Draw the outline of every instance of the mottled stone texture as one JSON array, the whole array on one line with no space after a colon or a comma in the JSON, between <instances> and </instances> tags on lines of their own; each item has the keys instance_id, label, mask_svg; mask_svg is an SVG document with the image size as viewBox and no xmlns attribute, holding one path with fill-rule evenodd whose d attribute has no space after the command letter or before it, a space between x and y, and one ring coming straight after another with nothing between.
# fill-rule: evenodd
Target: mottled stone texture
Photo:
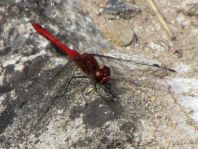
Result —
<instances>
[{"instance_id":1,"label":"mottled stone texture","mask_svg":"<svg viewBox=\"0 0 198 149\"><path fill-rule=\"evenodd\" d=\"M118 148L122 149L141 148L198 148L198 134L198 66L198 33L197 10L198 4L196 0L155 0L157 6L176 37L172 42L159 23L146 0L115 0L38 0L0 0L0 148L65 148L100 149L107 148L111 149ZM109 66L112 72L111 91L100 84L96 86L98 92L94 91L93 81L86 79L73 79L68 87L67 85L73 76L84 75L71 63L67 63L67 56L62 56L56 52L55 47L35 32L31 25L33 21L41 24L64 42L81 53L85 52L106 54L121 58L129 59L140 62L155 63L175 69L176 73L160 69L133 64L132 62L123 62L105 59L100 60L100 64ZM61 96L65 90L65 95ZM27 100L24 104L20 104Z\"/></svg>"}]
</instances>

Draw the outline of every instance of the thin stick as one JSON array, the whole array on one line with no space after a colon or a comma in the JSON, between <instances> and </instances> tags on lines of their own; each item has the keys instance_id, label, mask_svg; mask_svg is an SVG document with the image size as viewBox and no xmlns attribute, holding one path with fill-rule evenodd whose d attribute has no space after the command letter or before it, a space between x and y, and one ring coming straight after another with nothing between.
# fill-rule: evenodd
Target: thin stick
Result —
<instances>
[{"instance_id":1,"label":"thin stick","mask_svg":"<svg viewBox=\"0 0 198 149\"><path fill-rule=\"evenodd\" d=\"M161 14L154 1L155 0L148 0L148 4L149 3L151 8L152 8L156 15L161 25L164 29L168 35L171 39L174 39L175 37L172 32L170 28Z\"/></svg>"}]
</instances>

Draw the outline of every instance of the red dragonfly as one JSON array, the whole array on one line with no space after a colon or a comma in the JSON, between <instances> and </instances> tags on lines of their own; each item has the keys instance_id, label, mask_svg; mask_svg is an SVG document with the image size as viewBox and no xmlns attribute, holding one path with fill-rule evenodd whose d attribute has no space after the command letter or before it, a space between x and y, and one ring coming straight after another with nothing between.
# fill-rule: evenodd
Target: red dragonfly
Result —
<instances>
[{"instance_id":1,"label":"red dragonfly","mask_svg":"<svg viewBox=\"0 0 198 149\"><path fill-rule=\"evenodd\" d=\"M62 43L59 39L51 34L48 30L44 28L40 25L36 23L32 23L32 25L37 32L41 35L47 39L56 46L57 46L60 51L61 49L61 52L69 56L69 62L74 62L78 67L85 75L87 77L91 79L96 83L106 86L109 90L109 82L111 79L110 67L104 66L101 68L100 69L99 64L95 57L96 56L101 58L105 58L122 61L131 62L135 64L144 65L152 67L156 67L162 69L169 70L167 71L175 72L175 70L160 66L157 64L149 64L137 62L130 60L123 59L119 58L114 58L114 57L96 54L84 53L81 54L75 50L71 49L66 45ZM56 97L55 98L47 109L42 116L39 121L42 119L45 114L49 111L50 107L54 104ZM22 107L27 101L29 99L26 99L20 106ZM111 90L110 93L112 93Z\"/></svg>"},{"instance_id":2,"label":"red dragonfly","mask_svg":"<svg viewBox=\"0 0 198 149\"><path fill-rule=\"evenodd\" d=\"M122 61L131 62L135 64L142 65L144 65L152 67L156 67L158 68L167 70L172 72L176 72L175 70L168 68L160 66L157 64L149 64L137 62L130 60L129 60L108 56L96 54L84 53L81 54L75 50L71 49L66 45L61 42L58 38L51 34L48 30L44 28L40 25L36 23L32 23L32 25L37 32L41 35L47 39L56 46L57 46L60 51L61 52L69 56L70 62L72 61L75 62L78 67L85 75L86 76L93 80L96 84L97 83L105 85L108 84L108 83L111 79L110 74L111 76L110 69L110 68L106 66L104 66L101 68L100 69L99 64L95 57L96 56L101 58L105 58L117 60Z\"/></svg>"},{"instance_id":3,"label":"red dragonfly","mask_svg":"<svg viewBox=\"0 0 198 149\"><path fill-rule=\"evenodd\" d=\"M75 50L71 49L66 45L62 43L59 39L52 35L48 30L44 28L40 25L36 23L32 23L33 26L36 31L44 37L46 38L58 47L61 51L69 56L70 60L70 61L74 61L79 68L84 72L86 76L88 76L92 79L98 83L103 84L107 84L110 80L111 79L110 74L110 68L106 66L103 66L103 68L100 68L98 63L94 56L97 56L102 58L106 58L118 60L121 60L136 63L134 64L145 65L155 67L167 70L174 72L176 72L175 70L164 67L162 67L157 64L150 64L135 62L131 60L122 59L120 58L116 58L109 56L101 55L97 54L83 53L81 54Z\"/></svg>"}]
</instances>

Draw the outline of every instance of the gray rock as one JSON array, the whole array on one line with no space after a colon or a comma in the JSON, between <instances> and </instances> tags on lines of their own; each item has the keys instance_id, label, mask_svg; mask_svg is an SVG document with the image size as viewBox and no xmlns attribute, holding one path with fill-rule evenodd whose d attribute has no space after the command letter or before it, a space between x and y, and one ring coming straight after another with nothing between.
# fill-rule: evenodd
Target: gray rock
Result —
<instances>
[{"instance_id":1,"label":"gray rock","mask_svg":"<svg viewBox=\"0 0 198 149\"><path fill-rule=\"evenodd\" d=\"M114 43L116 45L123 47L129 46L132 42L134 39L135 34L129 24L126 23L128 22L124 22L115 20L110 22L104 27L104 31L103 34L108 37L110 41Z\"/></svg>"},{"instance_id":2,"label":"gray rock","mask_svg":"<svg viewBox=\"0 0 198 149\"><path fill-rule=\"evenodd\" d=\"M164 52L169 50L169 46L162 42L152 42L149 44L149 48L150 48L159 52Z\"/></svg>"},{"instance_id":3,"label":"gray rock","mask_svg":"<svg viewBox=\"0 0 198 149\"><path fill-rule=\"evenodd\" d=\"M170 48L177 49L182 45L182 58L176 58L171 52L162 46L158 47L161 42L153 47L159 50L149 50L144 48L151 41L161 41L166 43L158 32L152 22L156 21L154 17L150 17L150 12L145 11L144 17L137 18L134 25L139 25L138 31L139 43L141 46L133 48L130 47L118 49L115 44L108 41L102 35L89 15L83 11L77 0L61 0L57 1L53 0L44 1L0 0L0 14L2 18L0 26L0 112L0 148L119 148L196 148L198 139L197 122L197 85L197 40L193 39L189 28L185 28L185 34L180 33L179 40L173 41L175 47ZM176 68L177 74L159 69L113 60L103 59L98 62L102 65L107 65L111 68L112 77L110 90L101 85L97 85L98 93L93 90L92 82L88 79L83 80L79 79L73 79L68 87L67 86L70 79L74 76L84 75L76 69L72 62L65 66L63 65L67 62L66 57L58 57L53 47L47 40L36 33L29 21L35 21L41 24L66 44L82 53L87 52L100 53L103 48L110 49L108 54L116 55L118 57L131 59L151 63L161 63L167 67ZM146 1L138 1L138 5L144 6ZM67 88L65 96L60 96ZM28 101L22 106L19 106L26 100ZM176 7L168 7L173 11ZM131 34L129 37L128 43L131 39ZM160 56L156 54L160 50ZM171 6L174 1L170 1Z\"/></svg>"},{"instance_id":4,"label":"gray rock","mask_svg":"<svg viewBox=\"0 0 198 149\"><path fill-rule=\"evenodd\" d=\"M138 14L141 13L141 9L136 5L134 4L128 3L121 1L109 1L107 6L103 8L100 8L99 12L102 14L107 14L121 18L128 19L129 19Z\"/></svg>"}]
</instances>

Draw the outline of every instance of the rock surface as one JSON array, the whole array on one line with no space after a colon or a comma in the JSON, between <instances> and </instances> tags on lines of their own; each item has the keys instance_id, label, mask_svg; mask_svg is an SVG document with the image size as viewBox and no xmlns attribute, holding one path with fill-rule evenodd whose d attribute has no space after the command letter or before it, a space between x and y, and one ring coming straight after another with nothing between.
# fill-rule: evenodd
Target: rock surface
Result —
<instances>
[{"instance_id":1,"label":"rock surface","mask_svg":"<svg viewBox=\"0 0 198 149\"><path fill-rule=\"evenodd\" d=\"M111 40L111 42L118 46L125 47L131 44L134 38L135 34L133 31L133 29L127 24L120 21L111 21L107 23L104 27L103 31L104 35L106 35L107 38Z\"/></svg>"},{"instance_id":2,"label":"rock surface","mask_svg":"<svg viewBox=\"0 0 198 149\"><path fill-rule=\"evenodd\" d=\"M111 12L120 10L128 12L112 13L116 19L106 13L97 14L99 9L108 5L113 7L114 2L127 5L129 1L95 0L72 1L68 0L28 1L12 0L0 0L0 104L0 148L92 148L119 148L123 149L140 148L198 148L198 67L198 50L197 0L187 0L183 2L179 0L156 0L159 9L176 36L174 41L170 40L154 15L148 4L144 0L130 1L130 5L135 5L142 11L137 15L127 9L111 9ZM174 69L178 72L174 73L165 70L142 66L137 66L131 63L101 59L101 65L108 65L112 70L111 90L115 96L113 101L108 93L103 86L97 86L98 93L94 92L92 81L79 79L73 80L67 90L65 96L61 96L71 77L75 75L82 75L71 62L65 65L67 61L66 57L62 57L55 52L54 47L45 39L37 34L31 26L31 20L40 23L72 48L76 49L80 52L104 53L116 57L130 59L141 62L155 63ZM100 97L105 93L106 101ZM54 101L53 107L46 111ZM26 99L27 101L24 105L20 106ZM122 16L130 13L129 17Z\"/></svg>"}]
</instances>

